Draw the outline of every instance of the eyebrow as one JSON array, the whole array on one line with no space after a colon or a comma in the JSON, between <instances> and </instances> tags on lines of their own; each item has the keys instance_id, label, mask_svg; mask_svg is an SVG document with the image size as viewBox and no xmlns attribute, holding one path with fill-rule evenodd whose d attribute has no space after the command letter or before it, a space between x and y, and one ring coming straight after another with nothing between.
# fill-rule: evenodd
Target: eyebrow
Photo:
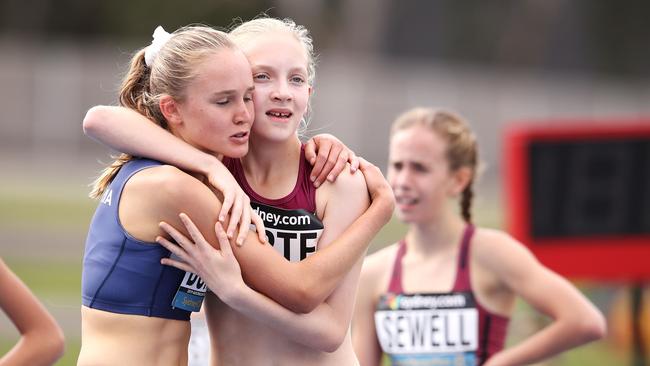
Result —
<instances>
[{"instance_id":1,"label":"eyebrow","mask_svg":"<svg viewBox=\"0 0 650 366\"><path fill-rule=\"evenodd\" d=\"M252 68L255 72L257 69L268 70L272 70L275 68L273 67L268 65L260 64L255 64L257 65L252 65ZM308 71L306 67L300 66L294 66L296 67L291 67L289 71L294 72L298 71L307 73Z\"/></svg>"},{"instance_id":2,"label":"eyebrow","mask_svg":"<svg viewBox=\"0 0 650 366\"><path fill-rule=\"evenodd\" d=\"M228 89L230 90L224 90L216 92L213 93L213 96L220 96L231 95L235 95L239 92L238 91L233 89ZM256 87L252 86L246 89L245 93L252 92L253 92L255 88Z\"/></svg>"}]
</instances>

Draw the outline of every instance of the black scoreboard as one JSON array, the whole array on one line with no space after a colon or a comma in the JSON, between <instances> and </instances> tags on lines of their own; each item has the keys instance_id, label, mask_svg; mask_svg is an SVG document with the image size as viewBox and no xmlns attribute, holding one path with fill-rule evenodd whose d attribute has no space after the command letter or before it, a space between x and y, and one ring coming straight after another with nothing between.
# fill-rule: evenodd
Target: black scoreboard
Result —
<instances>
[{"instance_id":1,"label":"black scoreboard","mask_svg":"<svg viewBox=\"0 0 650 366\"><path fill-rule=\"evenodd\" d=\"M565 276L589 278L634 280L650 278L650 119L629 121L554 121L520 124L507 130L504 141L503 161L505 167L504 182L507 213L507 226L511 234L529 246L542 262Z\"/></svg>"}]
</instances>

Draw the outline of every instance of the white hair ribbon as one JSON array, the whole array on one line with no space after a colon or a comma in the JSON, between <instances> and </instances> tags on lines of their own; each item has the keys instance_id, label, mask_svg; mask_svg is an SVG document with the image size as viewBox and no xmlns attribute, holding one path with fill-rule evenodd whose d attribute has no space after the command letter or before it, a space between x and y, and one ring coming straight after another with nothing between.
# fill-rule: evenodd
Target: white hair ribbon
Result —
<instances>
[{"instance_id":1,"label":"white hair ribbon","mask_svg":"<svg viewBox=\"0 0 650 366\"><path fill-rule=\"evenodd\" d=\"M153 33L153 39L150 45L146 48L144 57L146 65L150 67L158 53L165 43L170 39L172 35L164 30L162 26L157 26Z\"/></svg>"}]
</instances>

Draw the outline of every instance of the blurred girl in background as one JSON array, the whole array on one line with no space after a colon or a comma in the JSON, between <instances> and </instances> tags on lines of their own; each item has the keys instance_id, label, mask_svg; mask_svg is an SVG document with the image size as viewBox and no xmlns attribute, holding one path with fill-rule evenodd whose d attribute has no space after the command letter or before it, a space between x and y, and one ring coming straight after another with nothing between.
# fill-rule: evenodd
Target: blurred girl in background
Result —
<instances>
[{"instance_id":1,"label":"blurred girl in background","mask_svg":"<svg viewBox=\"0 0 650 366\"><path fill-rule=\"evenodd\" d=\"M604 337L605 322L600 312L571 284L539 263L524 246L502 231L476 227L471 220L471 205L478 162L476 138L464 120L448 111L416 107L399 116L392 126L389 156L388 179L395 193L398 217L408 225L408 231L404 239L367 257L363 266L353 325L354 346L363 366L378 366L384 352L395 365L521 365L535 363L571 348ZM504 349L507 328L517 296L553 320L551 324L513 347Z\"/></svg>"}]
</instances>

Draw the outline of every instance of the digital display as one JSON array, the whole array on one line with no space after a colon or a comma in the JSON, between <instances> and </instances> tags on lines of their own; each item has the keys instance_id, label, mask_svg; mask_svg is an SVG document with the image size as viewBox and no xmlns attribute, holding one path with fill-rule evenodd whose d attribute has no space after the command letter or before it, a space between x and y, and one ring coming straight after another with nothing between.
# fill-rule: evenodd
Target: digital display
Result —
<instances>
[{"instance_id":1,"label":"digital display","mask_svg":"<svg viewBox=\"0 0 650 366\"><path fill-rule=\"evenodd\" d=\"M506 129L503 148L503 178L507 231L530 249L541 262L553 270L570 278L624 281L639 281L650 280L650 118L637 120L529 121L513 124Z\"/></svg>"},{"instance_id":2,"label":"digital display","mask_svg":"<svg viewBox=\"0 0 650 366\"><path fill-rule=\"evenodd\" d=\"M606 139L591 141L587 140L531 142L529 150L530 166L529 164L532 237L537 238L572 236L625 235L650 234L650 139L641 139L631 138L612 141Z\"/></svg>"}]
</instances>

